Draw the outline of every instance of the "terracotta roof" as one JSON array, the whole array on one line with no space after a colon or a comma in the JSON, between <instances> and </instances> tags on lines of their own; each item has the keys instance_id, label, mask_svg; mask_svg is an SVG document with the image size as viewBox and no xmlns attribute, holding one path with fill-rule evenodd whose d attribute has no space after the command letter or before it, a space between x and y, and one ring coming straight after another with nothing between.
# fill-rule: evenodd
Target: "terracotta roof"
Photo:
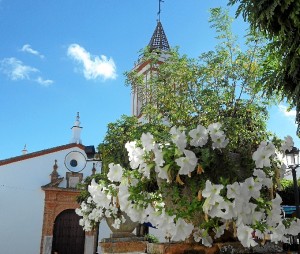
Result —
<instances>
[{"instance_id":1,"label":"terracotta roof","mask_svg":"<svg viewBox=\"0 0 300 254\"><path fill-rule=\"evenodd\" d=\"M1 166L12 163L37 157L56 152L68 149L73 147L77 147L84 150L85 148L86 147L80 144L72 143L70 144L68 144L51 148L23 155L9 158L8 159L0 160L0 166Z\"/></svg>"}]
</instances>

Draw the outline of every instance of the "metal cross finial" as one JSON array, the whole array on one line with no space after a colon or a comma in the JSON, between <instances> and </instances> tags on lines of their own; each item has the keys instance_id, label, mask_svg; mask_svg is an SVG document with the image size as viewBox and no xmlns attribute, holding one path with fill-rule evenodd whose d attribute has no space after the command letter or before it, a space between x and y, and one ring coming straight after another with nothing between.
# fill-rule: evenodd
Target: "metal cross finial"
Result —
<instances>
[{"instance_id":1,"label":"metal cross finial","mask_svg":"<svg viewBox=\"0 0 300 254\"><path fill-rule=\"evenodd\" d=\"M158 16L158 21L160 21L161 5L161 2L164 2L164 0L159 0L159 10L157 14Z\"/></svg>"}]
</instances>

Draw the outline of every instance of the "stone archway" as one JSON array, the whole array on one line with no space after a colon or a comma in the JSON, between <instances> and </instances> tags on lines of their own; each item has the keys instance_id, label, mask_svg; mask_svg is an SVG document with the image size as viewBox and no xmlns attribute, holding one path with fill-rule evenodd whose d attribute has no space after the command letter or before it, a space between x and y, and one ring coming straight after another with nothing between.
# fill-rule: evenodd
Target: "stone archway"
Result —
<instances>
[{"instance_id":1,"label":"stone archway","mask_svg":"<svg viewBox=\"0 0 300 254\"><path fill-rule=\"evenodd\" d=\"M68 209L60 213L56 218L54 224L53 232L52 249L53 253L57 252L59 254L84 254L85 234L83 228L79 225L79 221L80 217L76 214L74 209Z\"/></svg>"},{"instance_id":2,"label":"stone archway","mask_svg":"<svg viewBox=\"0 0 300 254\"><path fill-rule=\"evenodd\" d=\"M45 194L44 212L42 234L41 241L40 254L52 254L53 231L54 229L55 220L63 211L71 209L74 210L80 206L76 201L76 197L79 195L80 191L75 189L64 188L54 187L45 187L45 186L41 188L44 190ZM94 251L94 246L95 232L85 232L85 241L84 254L92 254Z\"/></svg>"}]
</instances>

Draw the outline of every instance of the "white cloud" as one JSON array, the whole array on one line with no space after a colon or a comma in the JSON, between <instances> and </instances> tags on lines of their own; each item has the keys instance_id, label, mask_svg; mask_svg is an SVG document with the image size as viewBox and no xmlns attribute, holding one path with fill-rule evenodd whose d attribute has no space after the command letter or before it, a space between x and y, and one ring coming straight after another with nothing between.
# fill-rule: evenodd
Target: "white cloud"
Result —
<instances>
[{"instance_id":1,"label":"white cloud","mask_svg":"<svg viewBox=\"0 0 300 254\"><path fill-rule=\"evenodd\" d=\"M23 62L17 59L12 57L13 58L4 58L4 59L0 61L0 70L5 74L11 79L13 80L17 80L30 79L30 73L37 72L39 71L36 68L29 66L23 64Z\"/></svg>"},{"instance_id":2,"label":"white cloud","mask_svg":"<svg viewBox=\"0 0 300 254\"><path fill-rule=\"evenodd\" d=\"M278 104L280 105L278 106L280 111L287 117L295 119L296 115L296 110L294 109L292 109L288 111L288 107L282 104Z\"/></svg>"},{"instance_id":3,"label":"white cloud","mask_svg":"<svg viewBox=\"0 0 300 254\"><path fill-rule=\"evenodd\" d=\"M47 86L51 85L53 82L53 80L50 80L46 79L46 80L39 76L36 78L34 77L34 73L38 73L41 72L37 69L33 67L26 65L20 60L13 57L11 58L5 58L1 60L0 61L0 71L1 71L10 79L14 81L27 79L36 82L40 84L40 85Z\"/></svg>"},{"instance_id":4,"label":"white cloud","mask_svg":"<svg viewBox=\"0 0 300 254\"><path fill-rule=\"evenodd\" d=\"M48 86L52 84L53 82L53 80L46 79L46 80L39 76L37 79L35 79L36 82L44 86Z\"/></svg>"},{"instance_id":5,"label":"white cloud","mask_svg":"<svg viewBox=\"0 0 300 254\"><path fill-rule=\"evenodd\" d=\"M27 44L25 44L21 49L22 52L26 52L40 57L40 58L44 58L44 55L40 54L38 51L31 48L31 45Z\"/></svg>"},{"instance_id":6,"label":"white cloud","mask_svg":"<svg viewBox=\"0 0 300 254\"><path fill-rule=\"evenodd\" d=\"M91 54L84 49L84 48L77 44L72 44L68 47L68 51L67 53L70 57L78 62L83 65L83 71L84 75L87 80L101 78L105 79L103 80L110 79L114 79L117 77L116 72L116 66L112 58L108 58L102 54L99 58L99 56L91 56Z\"/></svg>"}]
</instances>

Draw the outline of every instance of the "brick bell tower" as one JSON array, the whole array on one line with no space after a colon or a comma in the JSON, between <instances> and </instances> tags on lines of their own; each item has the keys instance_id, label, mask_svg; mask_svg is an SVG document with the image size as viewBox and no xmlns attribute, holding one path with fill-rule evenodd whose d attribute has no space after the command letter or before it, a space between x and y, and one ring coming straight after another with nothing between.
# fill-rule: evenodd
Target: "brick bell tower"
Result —
<instances>
[{"instance_id":1,"label":"brick bell tower","mask_svg":"<svg viewBox=\"0 0 300 254\"><path fill-rule=\"evenodd\" d=\"M139 77L141 75L146 88L151 77L156 74L156 70L155 65L163 63L168 57L168 52L170 51L170 47L165 33L161 22L159 18L154 32L148 45L149 52L154 54L158 54L158 62L152 64L151 60L146 60L143 55L136 63L132 71L135 71ZM137 116L142 122L142 115L141 111L142 107L148 103L145 99L141 98L140 94L141 92L139 87L135 87L132 83L132 96L131 100L132 110L132 115ZM158 13L160 15L160 8Z\"/></svg>"}]
</instances>

